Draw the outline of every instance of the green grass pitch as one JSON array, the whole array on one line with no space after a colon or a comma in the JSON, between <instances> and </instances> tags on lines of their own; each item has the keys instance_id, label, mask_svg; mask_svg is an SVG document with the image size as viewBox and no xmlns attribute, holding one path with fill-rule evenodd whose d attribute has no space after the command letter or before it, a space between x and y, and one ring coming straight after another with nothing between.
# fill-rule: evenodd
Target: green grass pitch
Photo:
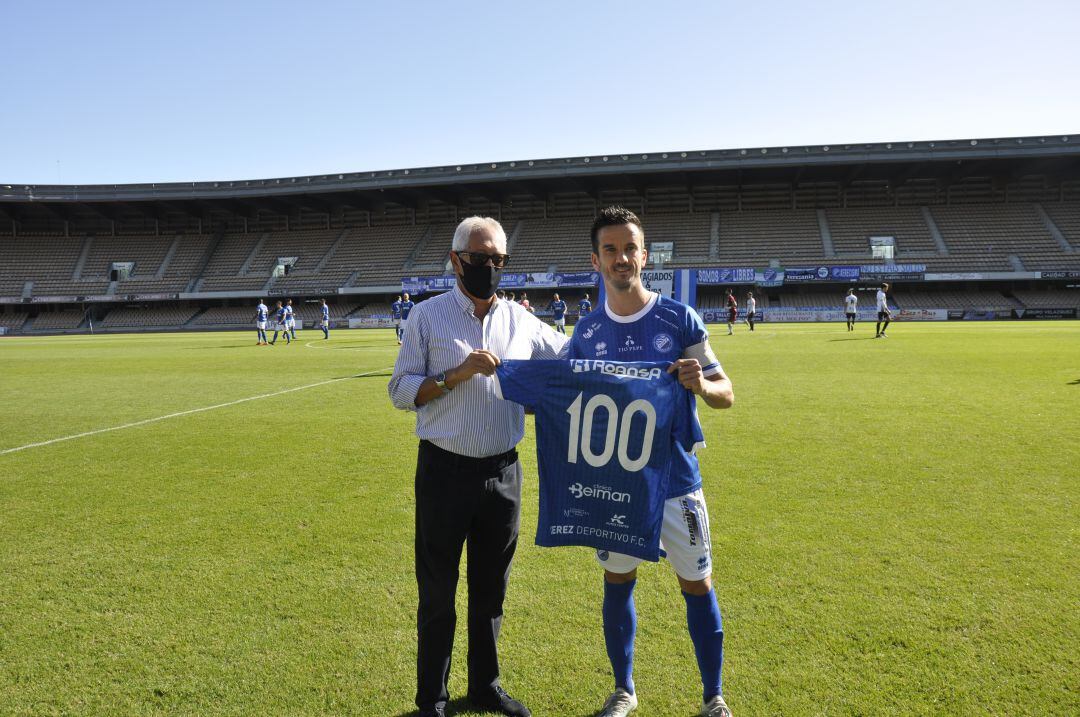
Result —
<instances>
[{"instance_id":1,"label":"green grass pitch","mask_svg":"<svg viewBox=\"0 0 1080 717\"><path fill-rule=\"evenodd\" d=\"M416 589L412 569L414 416L391 408L385 386L397 349L390 331L304 332L293 346L255 347L255 332L0 338L0 715L408 715L414 691ZM712 345L734 382L737 405L728 412L701 410L708 446L701 459L712 523L716 584L726 632L725 693L735 715L1080 714L1080 448L1080 323L1074 322L893 324L889 339L874 340L872 325L761 325L756 333L713 327ZM539 715L592 715L612 688L600 626L601 573L588 550L534 547L537 489L532 425L520 447L526 470L522 528L500 644L505 686ZM680 594L669 564L643 566L636 594L639 616L636 670L641 715L690 717L700 705L700 688ZM465 627L460 619L450 691L458 698L465 691ZM11 452L7 449L82 433L90 435ZM236 402L310 384L300 391Z\"/></svg>"}]
</instances>

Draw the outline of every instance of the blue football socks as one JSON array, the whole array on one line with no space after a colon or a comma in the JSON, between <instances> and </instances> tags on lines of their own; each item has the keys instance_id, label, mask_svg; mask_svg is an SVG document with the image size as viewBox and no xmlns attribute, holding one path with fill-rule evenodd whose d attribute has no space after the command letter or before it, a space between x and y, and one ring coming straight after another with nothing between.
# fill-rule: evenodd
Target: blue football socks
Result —
<instances>
[{"instance_id":1,"label":"blue football socks","mask_svg":"<svg viewBox=\"0 0 1080 717\"><path fill-rule=\"evenodd\" d=\"M714 589L710 590L707 594L699 596L682 592L687 606L687 622L702 679L704 702L722 693L723 632L721 615Z\"/></svg>"},{"instance_id":2,"label":"blue football socks","mask_svg":"<svg viewBox=\"0 0 1080 717\"><path fill-rule=\"evenodd\" d=\"M620 584L609 583L605 579L603 605L602 609L604 634L607 652L612 666L616 688L620 687L632 694L635 692L632 678L634 643L636 632L636 612L633 597L633 590L637 580Z\"/></svg>"}]
</instances>

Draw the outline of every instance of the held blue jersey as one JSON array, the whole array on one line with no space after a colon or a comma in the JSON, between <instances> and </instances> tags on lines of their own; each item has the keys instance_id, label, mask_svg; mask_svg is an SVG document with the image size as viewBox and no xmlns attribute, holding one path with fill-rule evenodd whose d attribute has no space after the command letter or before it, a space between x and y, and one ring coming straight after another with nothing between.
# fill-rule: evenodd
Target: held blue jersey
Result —
<instances>
[{"instance_id":1,"label":"held blue jersey","mask_svg":"<svg viewBox=\"0 0 1080 717\"><path fill-rule=\"evenodd\" d=\"M404 320L408 319L409 314L415 305L415 302L411 301L406 301L401 303L401 318Z\"/></svg>"},{"instance_id":2,"label":"held blue jersey","mask_svg":"<svg viewBox=\"0 0 1080 717\"><path fill-rule=\"evenodd\" d=\"M394 319L400 319L402 312L402 301L394 301L391 306L392 315Z\"/></svg>"},{"instance_id":3,"label":"held blue jersey","mask_svg":"<svg viewBox=\"0 0 1080 717\"><path fill-rule=\"evenodd\" d=\"M551 302L550 308L552 311L554 320L558 321L564 319L567 306L565 302L562 300Z\"/></svg>"},{"instance_id":4,"label":"held blue jersey","mask_svg":"<svg viewBox=\"0 0 1080 717\"><path fill-rule=\"evenodd\" d=\"M497 368L495 386L498 397L534 408L536 417L540 509L536 541L541 546L582 545L626 554L654 561L659 560L659 540L672 458L676 450L692 453L703 437L696 417L694 397L667 370L669 362L619 362L584 360L526 361L506 360Z\"/></svg>"},{"instance_id":5,"label":"held blue jersey","mask_svg":"<svg viewBox=\"0 0 1080 717\"><path fill-rule=\"evenodd\" d=\"M613 314L606 304L577 324L570 343L569 359L596 359L608 361L674 361L680 358L694 358L698 360L706 377L719 373L721 368L708 342L708 334L700 316L689 306L657 294L636 314L624 317ZM688 451L677 451L673 459L668 498L677 497L693 492L702 485L697 458Z\"/></svg>"},{"instance_id":6,"label":"held blue jersey","mask_svg":"<svg viewBox=\"0 0 1080 717\"><path fill-rule=\"evenodd\" d=\"M592 305L590 301L583 299L579 301L579 315L583 316L588 313L592 311Z\"/></svg>"}]
</instances>

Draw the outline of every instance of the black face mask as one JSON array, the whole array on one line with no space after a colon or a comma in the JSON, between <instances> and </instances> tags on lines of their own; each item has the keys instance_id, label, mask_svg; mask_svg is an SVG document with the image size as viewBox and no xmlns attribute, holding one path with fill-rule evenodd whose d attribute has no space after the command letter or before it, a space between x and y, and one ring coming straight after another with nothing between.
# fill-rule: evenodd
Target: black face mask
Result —
<instances>
[{"instance_id":1,"label":"black face mask","mask_svg":"<svg viewBox=\"0 0 1080 717\"><path fill-rule=\"evenodd\" d=\"M470 295L480 299L490 299L494 294L499 284L501 277L501 270L489 265L478 266L462 261L461 264L463 272L461 276L463 287Z\"/></svg>"}]
</instances>

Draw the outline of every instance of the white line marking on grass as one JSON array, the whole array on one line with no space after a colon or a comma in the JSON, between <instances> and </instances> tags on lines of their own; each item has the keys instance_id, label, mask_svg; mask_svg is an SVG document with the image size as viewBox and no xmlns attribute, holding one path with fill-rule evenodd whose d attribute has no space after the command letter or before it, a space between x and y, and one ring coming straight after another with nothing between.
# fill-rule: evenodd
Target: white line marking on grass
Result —
<instances>
[{"instance_id":1,"label":"white line marking on grass","mask_svg":"<svg viewBox=\"0 0 1080 717\"><path fill-rule=\"evenodd\" d=\"M321 345L320 342L325 340L314 340L303 344L308 348L313 348L333 350L348 350L359 351L382 350L388 350L396 347L370 346L349 347L328 345Z\"/></svg>"},{"instance_id":2,"label":"white line marking on grass","mask_svg":"<svg viewBox=\"0 0 1080 717\"><path fill-rule=\"evenodd\" d=\"M335 378L269 393L252 396L218 404L173 413L120 425L80 433L28 444L21 446L0 450L0 456L32 448L41 447L57 443L119 430L141 426L170 419L236 405L247 402L274 397L311 388L351 379L368 376L384 371L392 370L393 366L350 376Z\"/></svg>"}]
</instances>

